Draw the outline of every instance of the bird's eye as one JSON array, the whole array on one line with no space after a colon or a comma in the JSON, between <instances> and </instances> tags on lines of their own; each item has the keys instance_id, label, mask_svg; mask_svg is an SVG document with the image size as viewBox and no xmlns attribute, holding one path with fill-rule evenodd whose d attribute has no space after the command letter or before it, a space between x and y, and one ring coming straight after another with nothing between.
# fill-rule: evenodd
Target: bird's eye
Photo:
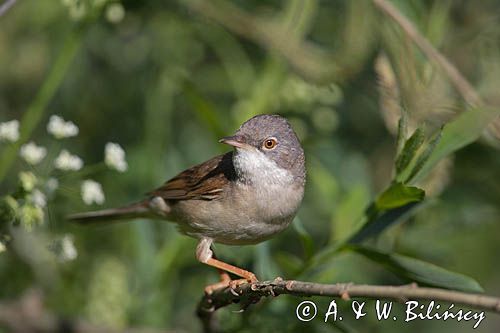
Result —
<instances>
[{"instance_id":1,"label":"bird's eye","mask_svg":"<svg viewBox=\"0 0 500 333\"><path fill-rule=\"evenodd\" d=\"M270 150L274 148L277 144L277 139L273 137L266 139L263 143L263 147L266 149Z\"/></svg>"}]
</instances>

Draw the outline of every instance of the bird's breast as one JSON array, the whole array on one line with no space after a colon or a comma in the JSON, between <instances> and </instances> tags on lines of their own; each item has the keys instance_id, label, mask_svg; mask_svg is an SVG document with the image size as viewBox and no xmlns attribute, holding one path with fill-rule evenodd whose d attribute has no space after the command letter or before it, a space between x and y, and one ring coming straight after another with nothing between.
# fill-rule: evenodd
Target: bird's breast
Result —
<instances>
[{"instance_id":1,"label":"bird's breast","mask_svg":"<svg viewBox=\"0 0 500 333\"><path fill-rule=\"evenodd\" d=\"M238 177L227 184L219 197L213 200L192 200L180 201L174 205L174 212L177 217L181 231L189 235L197 237L209 237L220 243L231 244L249 244L258 243L267 239L285 229L293 219L302 201L304 190L304 185L303 181L295 179L291 172L282 168L258 151L237 153L233 159L235 169Z\"/></svg>"},{"instance_id":2,"label":"bird's breast","mask_svg":"<svg viewBox=\"0 0 500 333\"><path fill-rule=\"evenodd\" d=\"M279 224L293 217L298 209L303 197L303 187L291 184L290 185L262 183L263 184L250 183L252 184L237 184L233 199L235 207L239 207L248 212L252 212L253 219L258 222L268 224Z\"/></svg>"},{"instance_id":3,"label":"bird's breast","mask_svg":"<svg viewBox=\"0 0 500 333\"><path fill-rule=\"evenodd\" d=\"M200 200L193 200L181 201L173 206L179 228L182 232L195 237L209 237L220 243L236 245L253 244L261 242L284 230L294 218L303 196L303 187L295 186L284 188L280 186L272 185L256 188L252 185L235 183L222 198L210 201Z\"/></svg>"}]
</instances>

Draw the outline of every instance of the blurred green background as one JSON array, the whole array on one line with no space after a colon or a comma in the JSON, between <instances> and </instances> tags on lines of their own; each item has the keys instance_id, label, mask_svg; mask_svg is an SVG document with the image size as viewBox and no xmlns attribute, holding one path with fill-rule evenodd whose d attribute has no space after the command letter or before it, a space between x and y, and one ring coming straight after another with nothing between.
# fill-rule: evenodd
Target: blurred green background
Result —
<instances>
[{"instance_id":1,"label":"blurred green background","mask_svg":"<svg viewBox=\"0 0 500 333\"><path fill-rule=\"evenodd\" d=\"M4 197L0 227L0 300L16 300L29 288L43 289L47 309L63 317L78 318L110 328L149 327L189 332L201 329L194 312L205 285L216 281L218 272L194 260L195 240L177 234L173 224L150 220L89 227L74 226L64 219L65 214L133 202L185 168L228 150L216 140L235 131L243 121L259 113L279 113L289 119L303 142L307 157L308 175L305 199L296 221L286 232L265 243L246 247L216 246L219 258L254 271L262 281L279 276L326 283L404 284L413 280L411 270L387 269L387 262L378 262L362 251L334 248L354 230L372 200L392 182L397 148L397 124L403 110L407 115L408 135L421 125L428 142L442 126L472 109L434 61L426 57L394 22L369 1L322 1L316 0L215 2L148 0L72 0L54 1L20 0L0 18L0 123L16 119L21 122L21 137L16 143L0 142L0 195ZM458 140L474 129L473 143L441 159L426 176L411 183L426 190L426 200L399 221L363 241L363 245L385 254L396 254L441 266L461 285L479 283L487 294L500 295L498 256L500 249L500 120L482 122L473 117L454 134ZM500 102L500 1L424 1L391 1L470 81L485 102L494 106ZM374 315L337 324L323 322L321 318L301 324L294 315L301 298L283 296L261 302L240 314L236 305L217 312L222 327L226 332L313 331L397 332L401 331L462 332L473 330L470 322L421 321L409 323L376 321ZM30 190L20 185L19 172L30 171L37 177L36 186L48 197L41 216L28 212ZM102 162L106 142L118 142L125 151L129 169L122 173L106 168ZM58 115L80 127L77 137L56 140L45 129L51 115ZM83 204L79 189L84 178L101 182L106 202L101 206ZM34 167L19 158L18 148L29 140L47 148L47 157ZM84 168L76 172L56 170L52 162L63 148L84 159ZM477 331L496 332L500 329L500 317L490 313ZM58 179L59 187L51 193L45 185L50 176ZM331 299L313 297L320 309L326 309ZM323 249L331 249L330 255L317 259ZM428 285L448 287L433 280Z\"/></svg>"}]
</instances>

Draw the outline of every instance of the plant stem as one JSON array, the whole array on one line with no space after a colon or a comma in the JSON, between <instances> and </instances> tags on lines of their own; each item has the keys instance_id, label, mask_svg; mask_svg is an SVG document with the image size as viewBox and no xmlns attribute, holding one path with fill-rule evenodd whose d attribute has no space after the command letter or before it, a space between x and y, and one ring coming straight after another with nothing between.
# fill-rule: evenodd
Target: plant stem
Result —
<instances>
[{"instance_id":1,"label":"plant stem","mask_svg":"<svg viewBox=\"0 0 500 333\"><path fill-rule=\"evenodd\" d=\"M14 144L6 148L0 159L0 182L3 180L15 159L20 146L27 141L42 118L47 105L53 97L62 82L65 75L79 47L81 38L81 34L78 29L68 35L60 52L50 72L43 83L34 100L28 108L21 120L20 139Z\"/></svg>"},{"instance_id":2,"label":"plant stem","mask_svg":"<svg viewBox=\"0 0 500 333\"><path fill-rule=\"evenodd\" d=\"M474 106L478 106L483 104L482 99L470 83L454 65L427 40L415 27L410 20L403 15L395 6L388 1L384 0L373 0L375 6L397 23L402 28L404 32L422 51L426 56L440 66L452 83L457 91L459 92L466 102Z\"/></svg>"},{"instance_id":3,"label":"plant stem","mask_svg":"<svg viewBox=\"0 0 500 333\"><path fill-rule=\"evenodd\" d=\"M18 0L7 0L1 5L0 6L0 16L4 15L16 2Z\"/></svg>"}]
</instances>

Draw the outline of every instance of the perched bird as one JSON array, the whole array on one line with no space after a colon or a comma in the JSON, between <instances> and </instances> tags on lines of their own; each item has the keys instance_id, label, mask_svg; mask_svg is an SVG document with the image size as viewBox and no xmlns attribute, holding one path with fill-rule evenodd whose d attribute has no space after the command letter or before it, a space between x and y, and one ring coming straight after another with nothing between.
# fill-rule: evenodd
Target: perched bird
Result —
<instances>
[{"instance_id":1,"label":"perched bird","mask_svg":"<svg viewBox=\"0 0 500 333\"><path fill-rule=\"evenodd\" d=\"M233 136L224 137L219 142L233 146L234 150L187 169L168 181L164 185L149 193L145 200L118 208L69 215L69 219L82 223L86 223L138 218L158 218L175 222L180 232L199 240L196 251L196 258L201 262L220 269L222 282L206 287L207 293L216 288L245 281L256 282L257 278L253 273L219 260L215 257L212 247L213 242L232 245L254 244L267 240L285 229L294 218L303 198L306 174L304 153L298 138L287 120L279 115L258 115L243 123ZM244 279L231 281L228 272Z\"/></svg>"}]
</instances>

